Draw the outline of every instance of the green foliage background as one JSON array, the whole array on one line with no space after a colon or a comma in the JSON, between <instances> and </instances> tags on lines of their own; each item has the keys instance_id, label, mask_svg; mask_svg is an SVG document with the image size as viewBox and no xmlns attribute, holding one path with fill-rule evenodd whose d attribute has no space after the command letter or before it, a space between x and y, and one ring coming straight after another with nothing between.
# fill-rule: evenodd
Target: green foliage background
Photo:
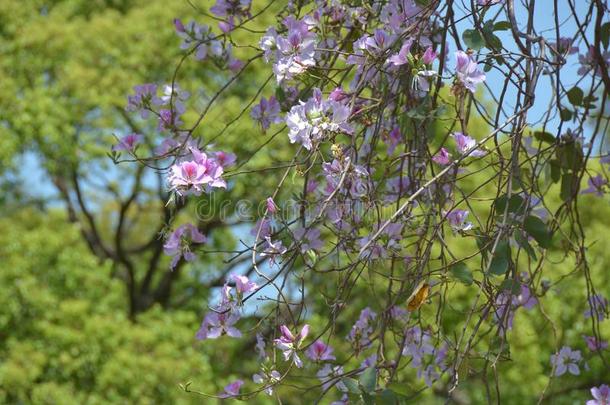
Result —
<instances>
[{"instance_id":1,"label":"green foliage background","mask_svg":"<svg viewBox=\"0 0 610 405\"><path fill-rule=\"evenodd\" d=\"M258 369L255 360L245 360L252 345L224 338L213 342L198 342L193 338L211 291L197 287L198 278L214 271L218 263L210 258L194 266L182 279L178 291L197 289L192 300L165 309L157 306L138 316L135 322L128 318L124 284L116 278L116 268L91 254L81 236L78 225L69 223L61 207L40 209L24 200L9 198L9 194L28 191L27 172L20 182L4 185L0 221L0 401L9 404L160 404L213 403L208 399L180 390L179 384L191 381L193 389L214 394L235 377L247 380ZM105 155L113 141L112 132L120 132L126 126L120 113L133 84L167 81L179 57L179 42L170 23L173 17L205 19L184 0L5 0L0 3L0 165L4 175L20 173L21 152L33 151L49 176L60 175L70 162L86 162L99 171L111 165ZM584 286L570 280L551 289L543 300L544 317L540 309L517 311L514 330L509 333L511 350L497 366L502 402L509 404L535 403L538 393L546 386L550 369L549 356L557 349L547 317L571 328L557 330L559 342L587 352L581 335L590 333L590 324L581 316L587 305L583 298ZM598 292L610 297L610 252L607 241L610 211L607 200L586 196L580 212L590 238L589 256L594 281L603 288ZM249 70L250 81L239 85L213 110L198 136L217 135L227 121L244 110L269 73L256 63ZM583 403L591 386L610 382L610 373L597 358L588 355L589 368L580 378L565 376L553 381L549 403ZM235 124L217 143L245 157L267 140L247 118ZM209 97L222 81L217 70L196 64L186 69L178 82L196 96ZM447 317L442 321L445 334L460 330L462 316L477 288L453 283ZM259 203L277 178L254 175L235 183L232 198L246 198ZM474 359L464 369L474 371L458 392L464 403L484 403L486 397L477 370L482 364ZM268 154L258 154L249 168L268 166L289 158L292 150L283 134L271 141ZM575 268L573 261L563 260L561 247L555 246L549 253L546 272L551 283L569 275ZM310 404L319 394L283 387L278 393L286 404ZM424 385L408 370L400 378L407 390L415 391ZM358 291L350 313L372 304L367 290ZM317 276L311 279L311 292L332 288L327 279ZM230 232L215 234L216 243L228 248L235 240ZM156 227L158 219L147 217L135 229L133 239L145 226ZM467 254L473 247L457 238L449 241ZM442 402L429 390L419 402L435 403ZM309 321L314 331L327 321L314 315ZM334 348L339 360L347 358L347 346ZM351 325L338 323L337 335L347 334ZM422 316L434 321L434 308L424 308ZM608 321L602 323L602 336L610 340ZM312 306L323 305L322 296L311 296ZM250 403L275 403L261 395ZM115 207L103 204L99 211L112 211ZM473 187L479 182L475 175L468 180ZM243 41L257 42L258 33ZM204 10L210 3L193 2Z\"/></svg>"}]
</instances>

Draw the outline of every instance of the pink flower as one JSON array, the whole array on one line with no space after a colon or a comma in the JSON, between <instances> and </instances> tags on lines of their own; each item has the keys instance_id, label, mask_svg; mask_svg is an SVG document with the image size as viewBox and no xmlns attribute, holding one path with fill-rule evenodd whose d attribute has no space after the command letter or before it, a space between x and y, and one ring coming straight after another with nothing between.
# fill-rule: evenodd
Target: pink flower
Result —
<instances>
[{"instance_id":1,"label":"pink flower","mask_svg":"<svg viewBox=\"0 0 610 405\"><path fill-rule=\"evenodd\" d=\"M610 388L607 384L603 384L598 387L591 387L591 393L594 399L586 401L586 405L610 405Z\"/></svg>"},{"instance_id":2,"label":"pink flower","mask_svg":"<svg viewBox=\"0 0 610 405\"><path fill-rule=\"evenodd\" d=\"M123 150L132 152L140 142L142 142L144 138L142 135L136 133L132 133L125 136L120 139L118 144L113 146L112 149L114 151L119 151Z\"/></svg>"},{"instance_id":3,"label":"pink flower","mask_svg":"<svg viewBox=\"0 0 610 405\"><path fill-rule=\"evenodd\" d=\"M485 81L486 77L484 73L480 71L477 64L469 55L462 51L455 51L456 61L456 72L458 80L463 84L463 86L473 93L476 91L476 86Z\"/></svg>"},{"instance_id":4,"label":"pink flower","mask_svg":"<svg viewBox=\"0 0 610 405\"><path fill-rule=\"evenodd\" d=\"M276 213L278 209L278 208L271 196L270 198L267 198L266 203L267 211L272 214Z\"/></svg>"},{"instance_id":5,"label":"pink flower","mask_svg":"<svg viewBox=\"0 0 610 405\"><path fill-rule=\"evenodd\" d=\"M440 165L445 166L451 163L451 155L445 148L441 148L439 152L434 156L432 157L432 161Z\"/></svg>"},{"instance_id":6,"label":"pink flower","mask_svg":"<svg viewBox=\"0 0 610 405\"><path fill-rule=\"evenodd\" d=\"M281 350L286 361L292 359L296 367L300 368L304 365L297 353L301 345L307 336L309 331L309 325L305 324L297 336L294 336L285 324L279 327L282 333L279 339L274 339L274 343L277 348Z\"/></svg>"},{"instance_id":7,"label":"pink flower","mask_svg":"<svg viewBox=\"0 0 610 405\"><path fill-rule=\"evenodd\" d=\"M608 342L598 339L594 336L586 336L586 335L582 337L585 341L589 350L593 352L600 351L606 349L608 346Z\"/></svg>"},{"instance_id":8,"label":"pink flower","mask_svg":"<svg viewBox=\"0 0 610 405\"><path fill-rule=\"evenodd\" d=\"M239 396L241 387L244 383L243 381L239 379L229 384L224 388L224 392L218 395L222 398L227 398Z\"/></svg>"},{"instance_id":9,"label":"pink flower","mask_svg":"<svg viewBox=\"0 0 610 405\"><path fill-rule=\"evenodd\" d=\"M287 250L283 244L281 240L273 242L269 236L265 236L266 241L264 245L264 249L260 256L269 257L271 264L275 264L277 257L283 255Z\"/></svg>"},{"instance_id":10,"label":"pink flower","mask_svg":"<svg viewBox=\"0 0 610 405\"><path fill-rule=\"evenodd\" d=\"M336 360L335 355L331 355L334 349L320 340L316 340L308 349L306 352L307 358L308 356L311 360L318 361Z\"/></svg>"},{"instance_id":11,"label":"pink flower","mask_svg":"<svg viewBox=\"0 0 610 405\"><path fill-rule=\"evenodd\" d=\"M239 294L246 294L254 291L258 289L258 285L247 278L249 277L238 275L232 275L231 278L236 284L236 288Z\"/></svg>"},{"instance_id":12,"label":"pink flower","mask_svg":"<svg viewBox=\"0 0 610 405\"><path fill-rule=\"evenodd\" d=\"M401 66L408 63L408 56L410 53L410 49L413 43L413 39L408 39L402 46L398 53L391 56L387 61L395 66Z\"/></svg>"},{"instance_id":13,"label":"pink flower","mask_svg":"<svg viewBox=\"0 0 610 405\"><path fill-rule=\"evenodd\" d=\"M234 165L236 160L236 155L232 153L229 153L221 151L218 151L214 152L214 158L218 165L222 166L223 168Z\"/></svg>"},{"instance_id":14,"label":"pink flower","mask_svg":"<svg viewBox=\"0 0 610 405\"><path fill-rule=\"evenodd\" d=\"M459 152L463 155L467 154L473 157L479 157L485 155L485 152L479 149L476 149L476 140L471 137L464 134L460 132L456 132L452 134L452 136L456 142L456 146Z\"/></svg>"},{"instance_id":15,"label":"pink flower","mask_svg":"<svg viewBox=\"0 0 610 405\"><path fill-rule=\"evenodd\" d=\"M200 340L211 339L215 339L225 334L231 337L240 338L242 334L234 325L241 317L236 313L225 312L221 313L214 312L210 312L205 317L195 337Z\"/></svg>"},{"instance_id":16,"label":"pink flower","mask_svg":"<svg viewBox=\"0 0 610 405\"><path fill-rule=\"evenodd\" d=\"M432 47L428 47L424 53L422 57L422 61L426 64L430 64L437 58L437 54L433 49Z\"/></svg>"},{"instance_id":17,"label":"pink flower","mask_svg":"<svg viewBox=\"0 0 610 405\"><path fill-rule=\"evenodd\" d=\"M456 209L445 214L445 216L452 229L455 231L466 231L472 229L472 223L465 220L470 212L466 210Z\"/></svg>"},{"instance_id":18,"label":"pink flower","mask_svg":"<svg viewBox=\"0 0 610 405\"><path fill-rule=\"evenodd\" d=\"M206 187L213 187L226 188L226 182L222 179L223 167L212 159L208 159L207 155L192 147L191 150L194 160L186 161L172 165L169 181L172 189L176 191L179 195L186 195L190 193L196 195L200 195Z\"/></svg>"}]
</instances>

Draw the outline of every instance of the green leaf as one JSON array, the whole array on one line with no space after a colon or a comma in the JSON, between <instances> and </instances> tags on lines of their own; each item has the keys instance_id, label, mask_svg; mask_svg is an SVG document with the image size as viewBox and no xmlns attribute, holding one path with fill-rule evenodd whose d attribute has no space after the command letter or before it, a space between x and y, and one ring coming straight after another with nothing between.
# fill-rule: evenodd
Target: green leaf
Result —
<instances>
[{"instance_id":1,"label":"green leaf","mask_svg":"<svg viewBox=\"0 0 610 405\"><path fill-rule=\"evenodd\" d=\"M503 214L506 209L508 204L508 212L513 213L517 212L522 211L525 206L525 201L521 196L517 194L513 194L510 198L505 194L496 199L494 202L495 209L497 214L499 215Z\"/></svg>"},{"instance_id":2,"label":"green leaf","mask_svg":"<svg viewBox=\"0 0 610 405\"><path fill-rule=\"evenodd\" d=\"M571 142L557 148L556 153L559 162L561 167L567 171L572 171L577 172L581 169L584 162L584 155L581 147L575 142Z\"/></svg>"},{"instance_id":3,"label":"green leaf","mask_svg":"<svg viewBox=\"0 0 610 405\"><path fill-rule=\"evenodd\" d=\"M485 42L480 34L477 30L472 29L470 30L465 30L462 35L462 38L467 46L475 51L479 50L485 46Z\"/></svg>"},{"instance_id":4,"label":"green leaf","mask_svg":"<svg viewBox=\"0 0 610 405\"><path fill-rule=\"evenodd\" d=\"M561 180L561 187L560 196L563 201L569 201L575 193L575 189L574 178L573 174L568 172L562 175Z\"/></svg>"},{"instance_id":5,"label":"green leaf","mask_svg":"<svg viewBox=\"0 0 610 405\"><path fill-rule=\"evenodd\" d=\"M378 397L376 403L376 404L383 405L395 405L399 404L399 400L395 393L393 391L386 388L382 392Z\"/></svg>"},{"instance_id":6,"label":"green leaf","mask_svg":"<svg viewBox=\"0 0 610 405\"><path fill-rule=\"evenodd\" d=\"M375 405L374 396L370 394L366 393L362 393L361 397L365 405Z\"/></svg>"},{"instance_id":7,"label":"green leaf","mask_svg":"<svg viewBox=\"0 0 610 405\"><path fill-rule=\"evenodd\" d=\"M370 393L375 391L377 374L375 367L369 367L362 373L359 379L360 385L365 393Z\"/></svg>"},{"instance_id":8,"label":"green leaf","mask_svg":"<svg viewBox=\"0 0 610 405\"><path fill-rule=\"evenodd\" d=\"M495 31L501 31L510 30L511 26L510 22L506 21L499 21L494 24L493 29Z\"/></svg>"},{"instance_id":9,"label":"green leaf","mask_svg":"<svg viewBox=\"0 0 610 405\"><path fill-rule=\"evenodd\" d=\"M501 39L497 36L493 34L489 34L486 38L486 42L489 46L487 47L494 49L501 49L502 47L502 43Z\"/></svg>"},{"instance_id":10,"label":"green leaf","mask_svg":"<svg viewBox=\"0 0 610 405\"><path fill-rule=\"evenodd\" d=\"M569 90L566 94L567 94L568 99L572 105L577 106L583 105L582 104L584 95L583 91L579 87L575 86L573 88Z\"/></svg>"},{"instance_id":11,"label":"green leaf","mask_svg":"<svg viewBox=\"0 0 610 405\"><path fill-rule=\"evenodd\" d=\"M534 249L533 248L524 234L524 233L517 229L514 233L514 237L519 246L525 250L532 260L536 261L537 260L537 256Z\"/></svg>"},{"instance_id":12,"label":"green leaf","mask_svg":"<svg viewBox=\"0 0 610 405\"><path fill-rule=\"evenodd\" d=\"M452 276L464 284L469 285L473 283L473 277L472 273L465 263L459 262L452 265L450 271Z\"/></svg>"},{"instance_id":13,"label":"green leaf","mask_svg":"<svg viewBox=\"0 0 610 405\"><path fill-rule=\"evenodd\" d=\"M489 267L489 273L495 275L503 275L508 271L510 262L510 247L507 240L500 240L498 243Z\"/></svg>"},{"instance_id":14,"label":"green leaf","mask_svg":"<svg viewBox=\"0 0 610 405\"><path fill-rule=\"evenodd\" d=\"M405 383L392 382L386 385L386 389L390 389L391 390L395 393L399 395L407 397L411 395L413 395L413 390Z\"/></svg>"},{"instance_id":15,"label":"green leaf","mask_svg":"<svg viewBox=\"0 0 610 405\"><path fill-rule=\"evenodd\" d=\"M550 247L552 240L552 233L548 229L546 225L540 218L533 216L528 216L524 221L524 227L527 233L535 239L541 247L546 248Z\"/></svg>"},{"instance_id":16,"label":"green leaf","mask_svg":"<svg viewBox=\"0 0 610 405\"><path fill-rule=\"evenodd\" d=\"M571 111L567 109L563 108L561 109L560 110L560 117L562 121L569 121L572 119L572 115L573 115Z\"/></svg>"},{"instance_id":17,"label":"green leaf","mask_svg":"<svg viewBox=\"0 0 610 405\"><path fill-rule=\"evenodd\" d=\"M551 144L554 144L556 140L555 136L547 132L541 131L535 131L534 136L537 140Z\"/></svg>"},{"instance_id":18,"label":"green leaf","mask_svg":"<svg viewBox=\"0 0 610 405\"><path fill-rule=\"evenodd\" d=\"M551 178L554 183L560 182L561 178L561 168L558 159L554 159L549 162L551 171Z\"/></svg>"},{"instance_id":19,"label":"green leaf","mask_svg":"<svg viewBox=\"0 0 610 405\"><path fill-rule=\"evenodd\" d=\"M514 295L518 294L520 293L521 285L518 281L511 279L507 279L502 282L500 286L500 290L505 291L509 291Z\"/></svg>"},{"instance_id":20,"label":"green leaf","mask_svg":"<svg viewBox=\"0 0 610 405\"><path fill-rule=\"evenodd\" d=\"M601 41L604 46L605 49L607 49L609 45L610 41L610 22L605 22L600 28L600 37Z\"/></svg>"},{"instance_id":21,"label":"green leaf","mask_svg":"<svg viewBox=\"0 0 610 405\"><path fill-rule=\"evenodd\" d=\"M358 381L352 378L344 378L341 380L346 387L350 393L359 394L362 392L358 384Z\"/></svg>"}]
</instances>

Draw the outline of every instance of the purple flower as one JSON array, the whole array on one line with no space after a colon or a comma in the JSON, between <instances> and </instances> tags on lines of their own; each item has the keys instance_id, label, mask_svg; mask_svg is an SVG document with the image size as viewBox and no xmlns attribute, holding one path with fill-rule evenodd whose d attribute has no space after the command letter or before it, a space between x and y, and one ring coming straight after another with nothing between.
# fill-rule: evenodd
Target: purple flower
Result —
<instances>
[{"instance_id":1,"label":"purple flower","mask_svg":"<svg viewBox=\"0 0 610 405\"><path fill-rule=\"evenodd\" d=\"M261 254L262 257L269 257L272 264L275 264L277 257L282 255L288 250L283 245L282 241L277 240L279 241L273 242L269 236L265 236L266 241L265 243L263 252Z\"/></svg>"},{"instance_id":2,"label":"purple flower","mask_svg":"<svg viewBox=\"0 0 610 405\"><path fill-rule=\"evenodd\" d=\"M172 104L178 114L183 114L186 110L184 103L190 97L190 93L181 89L177 84L173 85L169 84L164 86L163 87L163 94L160 98L161 103L164 105L168 105Z\"/></svg>"},{"instance_id":3,"label":"purple flower","mask_svg":"<svg viewBox=\"0 0 610 405\"><path fill-rule=\"evenodd\" d=\"M260 358L264 359L267 357L265 349L266 348L266 344L263 336L260 332L256 334L256 342L255 349L257 352Z\"/></svg>"},{"instance_id":4,"label":"purple flower","mask_svg":"<svg viewBox=\"0 0 610 405\"><path fill-rule=\"evenodd\" d=\"M402 139L402 134L401 134L399 126L395 125L392 130L387 133L387 135L382 138L388 147L387 151L388 155L392 154Z\"/></svg>"},{"instance_id":5,"label":"purple flower","mask_svg":"<svg viewBox=\"0 0 610 405\"><path fill-rule=\"evenodd\" d=\"M498 294L496 301L496 310L494 314L494 320L500 324L500 330L504 331L512 329L515 312L518 308L522 307L528 310L533 308L537 303L537 299L531 293L529 287L525 284L521 284L519 294L515 295L511 291L505 290Z\"/></svg>"},{"instance_id":6,"label":"purple flower","mask_svg":"<svg viewBox=\"0 0 610 405\"><path fill-rule=\"evenodd\" d=\"M603 384L598 387L592 387L590 391L594 399L586 401L586 405L610 405L610 388L607 384Z\"/></svg>"},{"instance_id":7,"label":"purple flower","mask_svg":"<svg viewBox=\"0 0 610 405\"><path fill-rule=\"evenodd\" d=\"M364 368L364 369L376 366L378 357L376 353L373 353L373 354L369 356L362 361L360 365L360 368Z\"/></svg>"},{"instance_id":8,"label":"purple flower","mask_svg":"<svg viewBox=\"0 0 610 405\"><path fill-rule=\"evenodd\" d=\"M315 53L316 37L315 33L310 32L310 24L305 20L296 20L294 17L290 16L283 21L287 29L286 36L280 36L274 28L270 28L261 39L260 46L264 53L265 60L268 62L273 61L273 69L278 83L288 80L302 73L308 68L315 65Z\"/></svg>"},{"instance_id":9,"label":"purple flower","mask_svg":"<svg viewBox=\"0 0 610 405\"><path fill-rule=\"evenodd\" d=\"M165 109L161 109L159 112L159 118L158 127L159 131L174 130L178 127L183 124L175 110Z\"/></svg>"},{"instance_id":10,"label":"purple flower","mask_svg":"<svg viewBox=\"0 0 610 405\"><path fill-rule=\"evenodd\" d=\"M210 11L217 16L222 18L233 17L238 17L241 19L250 16L250 12L251 0L217 0L214 6L210 7Z\"/></svg>"},{"instance_id":11,"label":"purple flower","mask_svg":"<svg viewBox=\"0 0 610 405\"><path fill-rule=\"evenodd\" d=\"M118 144L113 146L112 149L114 151L121 151L123 150L133 152L138 144L144 140L144 136L136 133L132 133L125 136L120 139Z\"/></svg>"},{"instance_id":12,"label":"purple flower","mask_svg":"<svg viewBox=\"0 0 610 405\"><path fill-rule=\"evenodd\" d=\"M432 157L432 161L440 165L445 166L451 163L451 155L443 146L438 153L434 156Z\"/></svg>"},{"instance_id":13,"label":"purple flower","mask_svg":"<svg viewBox=\"0 0 610 405\"><path fill-rule=\"evenodd\" d=\"M301 368L303 364L297 353L309 332L309 325L305 324L299 333L295 337L291 332L286 325L279 326L282 334L279 339L274 339L274 343L277 348L282 351L283 354L286 361L292 359L297 368Z\"/></svg>"},{"instance_id":14,"label":"purple flower","mask_svg":"<svg viewBox=\"0 0 610 405\"><path fill-rule=\"evenodd\" d=\"M262 98L260 102L252 108L251 113L251 117L260 124L262 131L265 132L269 128L272 123L279 123L283 121L279 115L280 111L280 105L274 96L272 96L268 99Z\"/></svg>"},{"instance_id":15,"label":"purple flower","mask_svg":"<svg viewBox=\"0 0 610 405\"><path fill-rule=\"evenodd\" d=\"M596 294L588 298L589 309L585 311L584 316L585 318L589 318L595 315L599 321L604 319L605 315L608 310L608 300L603 296L599 294Z\"/></svg>"},{"instance_id":16,"label":"purple flower","mask_svg":"<svg viewBox=\"0 0 610 405\"><path fill-rule=\"evenodd\" d=\"M259 374L254 374L253 379L254 383L259 384L265 384L264 391L269 395L273 395L273 386L277 384L281 379L281 375L278 371L274 370L268 372L264 370Z\"/></svg>"},{"instance_id":17,"label":"purple flower","mask_svg":"<svg viewBox=\"0 0 610 405\"><path fill-rule=\"evenodd\" d=\"M235 283L237 292L242 295L247 293L252 292L258 289L258 285L247 278L249 277L238 275L232 275L231 278Z\"/></svg>"},{"instance_id":18,"label":"purple flower","mask_svg":"<svg viewBox=\"0 0 610 405\"><path fill-rule=\"evenodd\" d=\"M272 224L270 220L266 218L260 219L250 231L250 235L255 237L258 235L259 238L264 238L272 236Z\"/></svg>"},{"instance_id":19,"label":"purple flower","mask_svg":"<svg viewBox=\"0 0 610 405\"><path fill-rule=\"evenodd\" d=\"M226 188L226 182L222 179L223 167L217 163L214 159L209 159L206 154L200 151L195 148L191 148L192 155L195 160L186 161L172 165L171 173L168 179L172 189L176 191L179 195L186 195L190 193L200 195L205 188L214 187Z\"/></svg>"},{"instance_id":20,"label":"purple flower","mask_svg":"<svg viewBox=\"0 0 610 405\"><path fill-rule=\"evenodd\" d=\"M476 149L476 140L471 137L464 134L460 132L456 132L452 134L452 136L456 142L456 146L461 155L469 154L469 156L476 157L484 156L485 152L479 149Z\"/></svg>"},{"instance_id":21,"label":"purple flower","mask_svg":"<svg viewBox=\"0 0 610 405\"><path fill-rule=\"evenodd\" d=\"M243 381L239 379L229 384L224 388L224 392L220 394L219 395L220 398L227 398L239 396L241 387L244 383Z\"/></svg>"},{"instance_id":22,"label":"purple flower","mask_svg":"<svg viewBox=\"0 0 610 405\"><path fill-rule=\"evenodd\" d=\"M333 354L332 356L333 348L325 344L322 340L317 340L307 349L306 353L307 357L314 361L321 361L334 360L336 359Z\"/></svg>"},{"instance_id":23,"label":"purple flower","mask_svg":"<svg viewBox=\"0 0 610 405\"><path fill-rule=\"evenodd\" d=\"M150 84L137 85L133 88L135 94L128 96L128 103L125 110L129 112L134 112L139 111L142 118L144 119L148 118L150 111L154 105L161 105L161 101L157 96L157 85L148 83Z\"/></svg>"},{"instance_id":24,"label":"purple flower","mask_svg":"<svg viewBox=\"0 0 610 405\"><path fill-rule=\"evenodd\" d=\"M206 243L206 238L193 224L184 224L176 229L167 239L164 245L164 252L166 255L173 256L170 266L171 270L175 267L182 256L187 261L192 261L197 257L190 249L190 245L193 243Z\"/></svg>"},{"instance_id":25,"label":"purple flower","mask_svg":"<svg viewBox=\"0 0 610 405\"><path fill-rule=\"evenodd\" d=\"M607 348L609 343L605 341L597 338L594 336L586 336L586 335L582 337L584 339L587 346L590 351L595 352L603 350Z\"/></svg>"},{"instance_id":26,"label":"purple flower","mask_svg":"<svg viewBox=\"0 0 610 405\"><path fill-rule=\"evenodd\" d=\"M186 31L185 27L180 19L176 18L173 20L176 31L176 32L180 33L184 33Z\"/></svg>"},{"instance_id":27,"label":"purple flower","mask_svg":"<svg viewBox=\"0 0 610 405\"><path fill-rule=\"evenodd\" d=\"M470 91L474 94L477 85L485 81L486 77L484 73L480 71L477 64L469 55L462 51L455 51L456 61L456 71L458 80Z\"/></svg>"},{"instance_id":28,"label":"purple flower","mask_svg":"<svg viewBox=\"0 0 610 405\"><path fill-rule=\"evenodd\" d=\"M595 75L601 75L601 69L599 65L599 58L595 48L592 44L585 55L579 55L579 62L581 65L577 72L580 75L584 75L593 69ZM604 61L606 65L610 64L610 52L605 50L601 56Z\"/></svg>"},{"instance_id":29,"label":"purple flower","mask_svg":"<svg viewBox=\"0 0 610 405\"><path fill-rule=\"evenodd\" d=\"M598 174L597 176L593 177L589 177L588 182L588 188L581 191L581 194L586 194L590 193L594 194L598 196L604 196L604 186L608 184L608 180Z\"/></svg>"},{"instance_id":30,"label":"purple flower","mask_svg":"<svg viewBox=\"0 0 610 405\"><path fill-rule=\"evenodd\" d=\"M235 164L237 158L235 154L221 151L217 151L215 152L214 153L214 159L217 164L224 168Z\"/></svg>"},{"instance_id":31,"label":"purple flower","mask_svg":"<svg viewBox=\"0 0 610 405\"><path fill-rule=\"evenodd\" d=\"M322 383L322 390L326 391L334 385L342 392L346 392L347 388L341 380L341 378L344 372L343 367L339 366L331 366L330 364L326 364L325 366L316 373L316 375Z\"/></svg>"},{"instance_id":32,"label":"purple flower","mask_svg":"<svg viewBox=\"0 0 610 405\"><path fill-rule=\"evenodd\" d=\"M359 352L367 347L371 344L369 337L373 330L372 322L376 317L376 313L372 311L368 306L362 310L358 319L353 326L348 336L347 340L351 342L352 346Z\"/></svg>"},{"instance_id":33,"label":"purple flower","mask_svg":"<svg viewBox=\"0 0 610 405\"><path fill-rule=\"evenodd\" d=\"M307 229L300 227L295 229L293 233L294 239L300 246L300 250L303 254L309 250L320 250L324 245L320 237L320 230L316 228Z\"/></svg>"},{"instance_id":34,"label":"purple flower","mask_svg":"<svg viewBox=\"0 0 610 405\"><path fill-rule=\"evenodd\" d=\"M555 369L554 376L560 376L566 373L566 371L574 375L580 375L580 370L578 365L582 359L581 352L578 350L573 350L567 346L563 346L560 350L558 354L551 355L551 363Z\"/></svg>"},{"instance_id":35,"label":"purple flower","mask_svg":"<svg viewBox=\"0 0 610 405\"><path fill-rule=\"evenodd\" d=\"M196 50L195 57L198 60L202 60L206 58L208 54L208 45L217 46L216 44L212 44L212 36L209 27L206 25L200 25L193 21L190 21L186 26L181 23L177 24L175 23L177 34L183 41L179 47L184 50L189 49L194 46ZM218 44L221 44L217 41Z\"/></svg>"},{"instance_id":36,"label":"purple flower","mask_svg":"<svg viewBox=\"0 0 610 405\"><path fill-rule=\"evenodd\" d=\"M412 358L411 367L418 368L423 365L423 359L425 354L434 354L434 347L431 342L432 338L428 331L423 330L418 326L413 326L405 331L405 345L402 351L402 356L411 356Z\"/></svg>"},{"instance_id":37,"label":"purple flower","mask_svg":"<svg viewBox=\"0 0 610 405\"><path fill-rule=\"evenodd\" d=\"M427 387L432 387L434 382L440 377L440 376L436 370L436 368L434 365L430 364L424 368L423 367L418 369L417 376L419 378L424 378L424 381Z\"/></svg>"},{"instance_id":38,"label":"purple flower","mask_svg":"<svg viewBox=\"0 0 610 405\"><path fill-rule=\"evenodd\" d=\"M228 311L223 313L210 312L206 315L195 337L200 340L211 339L215 339L225 334L231 337L240 338L242 334L234 325L238 322L240 318L239 314Z\"/></svg>"},{"instance_id":39,"label":"purple flower","mask_svg":"<svg viewBox=\"0 0 610 405\"><path fill-rule=\"evenodd\" d=\"M405 31L411 20L420 13L421 9L414 0L391 0L386 3L381 12L381 21L389 27L394 32L401 34Z\"/></svg>"},{"instance_id":40,"label":"purple flower","mask_svg":"<svg viewBox=\"0 0 610 405\"><path fill-rule=\"evenodd\" d=\"M466 231L472 229L472 223L466 221L467 215L468 217L469 211L467 210L455 209L446 213L445 216L449 224L454 231Z\"/></svg>"},{"instance_id":41,"label":"purple flower","mask_svg":"<svg viewBox=\"0 0 610 405\"><path fill-rule=\"evenodd\" d=\"M350 158L346 158L342 160L335 159L330 163L326 162L322 164L322 167L327 184L325 190L328 195L332 194L338 188L341 183L341 178L345 175L341 188L341 190L348 191L355 197L365 195L367 190L366 180L368 176L368 172L363 166L350 164Z\"/></svg>"},{"instance_id":42,"label":"purple flower","mask_svg":"<svg viewBox=\"0 0 610 405\"><path fill-rule=\"evenodd\" d=\"M408 63L408 55L410 54L410 50L413 43L413 39L409 39L405 41L398 53L391 56L387 61L395 66L401 66Z\"/></svg>"},{"instance_id":43,"label":"purple flower","mask_svg":"<svg viewBox=\"0 0 610 405\"><path fill-rule=\"evenodd\" d=\"M550 43L549 45L556 50L556 52L562 55L567 54L571 55L577 53L578 53L579 48L575 46L572 46L573 42L573 38L564 37L560 37L558 43Z\"/></svg>"}]
</instances>

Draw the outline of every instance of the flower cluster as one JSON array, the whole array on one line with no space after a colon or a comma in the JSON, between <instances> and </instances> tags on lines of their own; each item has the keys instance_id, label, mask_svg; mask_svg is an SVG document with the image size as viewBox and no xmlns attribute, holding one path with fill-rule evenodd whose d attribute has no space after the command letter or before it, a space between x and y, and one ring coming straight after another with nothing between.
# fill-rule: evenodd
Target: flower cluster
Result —
<instances>
[{"instance_id":1,"label":"flower cluster","mask_svg":"<svg viewBox=\"0 0 610 405\"><path fill-rule=\"evenodd\" d=\"M212 310L206 314L198 331L196 334L196 338L201 340L218 338L223 335L238 338L242 336L241 331L234 326L240 320L241 316L240 309L243 305L243 299L245 294L252 293L258 289L258 285L244 276L236 275L232 275L231 279L235 284L235 293L233 293L233 288L227 283L222 287L221 298L221 302Z\"/></svg>"},{"instance_id":2,"label":"flower cluster","mask_svg":"<svg viewBox=\"0 0 610 405\"><path fill-rule=\"evenodd\" d=\"M312 30L315 24L311 19L298 20L293 17L286 17L284 21L284 25L287 30L286 35L279 35L275 28L271 27L260 40L260 46L264 53L265 61L273 63L273 69L278 83L281 83L303 73L310 67L315 66L315 48L317 40L317 36Z\"/></svg>"},{"instance_id":3,"label":"flower cluster","mask_svg":"<svg viewBox=\"0 0 610 405\"><path fill-rule=\"evenodd\" d=\"M191 250L192 244L201 244L206 242L207 238L192 224L183 224L170 234L164 245L164 250L165 254L172 257L170 268L174 269L182 257L187 261L191 261L195 260L196 256Z\"/></svg>"},{"instance_id":4,"label":"flower cluster","mask_svg":"<svg viewBox=\"0 0 610 405\"><path fill-rule=\"evenodd\" d=\"M223 167L215 156L208 157L205 153L191 146L189 159L175 164L171 167L171 173L168 179L171 187L178 195L183 196L190 194L199 195L203 192L213 188L226 188L226 182L222 179Z\"/></svg>"},{"instance_id":5,"label":"flower cluster","mask_svg":"<svg viewBox=\"0 0 610 405\"><path fill-rule=\"evenodd\" d=\"M351 114L349 106L343 103L330 99L324 100L320 89L314 88L312 97L305 102L301 101L298 105L292 107L286 117L286 122L289 129L289 138L291 143L301 143L306 149L310 150L318 143L332 134L339 132L350 134L354 131L348 122Z\"/></svg>"}]
</instances>

